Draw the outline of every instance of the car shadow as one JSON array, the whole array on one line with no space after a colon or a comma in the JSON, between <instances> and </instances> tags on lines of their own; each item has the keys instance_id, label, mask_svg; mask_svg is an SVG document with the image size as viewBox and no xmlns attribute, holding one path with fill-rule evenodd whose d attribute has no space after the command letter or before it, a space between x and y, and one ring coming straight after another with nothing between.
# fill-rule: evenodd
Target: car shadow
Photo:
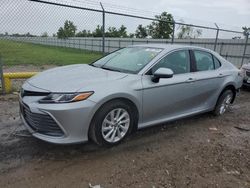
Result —
<instances>
[{"instance_id":1,"label":"car shadow","mask_svg":"<svg viewBox=\"0 0 250 188\"><path fill-rule=\"evenodd\" d=\"M24 136L26 137L19 136L19 141L15 143L8 145L1 145L0 153L5 153L5 157L0 157L0 160L6 160L20 156L25 160L36 159L45 160L63 160L72 159L72 157L80 157L84 155L88 156L89 155L93 156L100 155L104 155L112 150L118 151L124 151L125 148L139 148L143 144L147 142L154 142L154 138L159 135L163 132L172 133L167 135L170 137L178 135L178 128L194 123L194 120L203 119L201 120L205 121L210 118L215 118L211 113L206 113L191 117L183 119L162 124L155 125L150 127L144 128L134 132L126 138L123 142L118 145L111 147L102 147L98 146L91 141L83 143L64 145L53 144L42 141L31 136ZM152 140L147 138L152 137ZM15 135L11 136L15 138Z\"/></svg>"}]
</instances>

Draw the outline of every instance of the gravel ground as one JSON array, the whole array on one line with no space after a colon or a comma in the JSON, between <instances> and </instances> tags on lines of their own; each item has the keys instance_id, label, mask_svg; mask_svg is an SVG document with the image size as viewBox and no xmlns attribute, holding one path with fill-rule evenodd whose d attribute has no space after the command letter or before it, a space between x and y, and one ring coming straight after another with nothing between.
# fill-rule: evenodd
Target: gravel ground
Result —
<instances>
[{"instance_id":1,"label":"gravel ground","mask_svg":"<svg viewBox=\"0 0 250 188\"><path fill-rule=\"evenodd\" d=\"M250 91L242 91L230 112L221 117L215 117L209 113L141 130L133 134L121 144L115 147L106 149L98 147L92 143L65 146L49 144L38 140L30 136L23 126L19 118L18 111L18 100L17 95L12 95L0 96L0 187L19 187L89 187L89 182L93 185L100 185L105 188L134 187L152 188L165 187L173 188L186 187L208 188L219 187L235 188L240 187L250 187L250 130ZM236 128L238 126L244 129Z\"/></svg>"}]
</instances>

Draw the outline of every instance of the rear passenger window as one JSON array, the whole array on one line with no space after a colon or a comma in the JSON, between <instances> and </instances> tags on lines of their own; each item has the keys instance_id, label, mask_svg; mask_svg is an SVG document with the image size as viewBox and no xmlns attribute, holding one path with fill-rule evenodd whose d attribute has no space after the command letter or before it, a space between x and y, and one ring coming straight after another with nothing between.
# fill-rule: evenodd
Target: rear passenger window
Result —
<instances>
[{"instance_id":1,"label":"rear passenger window","mask_svg":"<svg viewBox=\"0 0 250 188\"><path fill-rule=\"evenodd\" d=\"M214 63L215 69L218 69L221 65L220 61L214 56L213 55L214 59Z\"/></svg>"},{"instance_id":2,"label":"rear passenger window","mask_svg":"<svg viewBox=\"0 0 250 188\"><path fill-rule=\"evenodd\" d=\"M197 71L201 71L214 70L214 67L213 58L211 54L207 52L201 51L194 51L195 61L196 59L196 65Z\"/></svg>"}]
</instances>

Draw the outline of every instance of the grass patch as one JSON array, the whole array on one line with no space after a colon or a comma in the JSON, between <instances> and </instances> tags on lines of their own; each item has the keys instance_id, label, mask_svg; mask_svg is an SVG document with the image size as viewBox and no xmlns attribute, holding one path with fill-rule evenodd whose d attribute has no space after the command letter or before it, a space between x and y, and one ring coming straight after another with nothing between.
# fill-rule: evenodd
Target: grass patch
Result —
<instances>
[{"instance_id":1,"label":"grass patch","mask_svg":"<svg viewBox=\"0 0 250 188\"><path fill-rule=\"evenodd\" d=\"M36 65L57 65L80 64L87 64L92 62L96 60L103 55L100 53L92 52L84 50L70 48L56 47L36 44L32 44L23 42L17 42L5 40L0 40L0 53L4 61L4 65L10 66L15 65L25 65L29 64Z\"/></svg>"}]
</instances>

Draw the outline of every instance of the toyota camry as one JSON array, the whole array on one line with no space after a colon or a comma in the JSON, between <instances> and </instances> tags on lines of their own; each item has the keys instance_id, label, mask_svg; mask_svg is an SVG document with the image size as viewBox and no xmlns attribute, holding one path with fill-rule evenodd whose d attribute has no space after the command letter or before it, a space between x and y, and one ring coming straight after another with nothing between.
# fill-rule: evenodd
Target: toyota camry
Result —
<instances>
[{"instance_id":1,"label":"toyota camry","mask_svg":"<svg viewBox=\"0 0 250 188\"><path fill-rule=\"evenodd\" d=\"M236 94L242 83L241 71L214 51L200 47L162 44L148 44L131 46L113 52L91 64L78 64L58 67L40 73L26 81L23 85L20 94L20 110L21 118L29 131L36 137L48 142L62 144L85 142L91 140L100 145L108 146L118 144L133 131L139 129L210 111L217 115L223 115L234 101Z\"/></svg>"}]
</instances>

